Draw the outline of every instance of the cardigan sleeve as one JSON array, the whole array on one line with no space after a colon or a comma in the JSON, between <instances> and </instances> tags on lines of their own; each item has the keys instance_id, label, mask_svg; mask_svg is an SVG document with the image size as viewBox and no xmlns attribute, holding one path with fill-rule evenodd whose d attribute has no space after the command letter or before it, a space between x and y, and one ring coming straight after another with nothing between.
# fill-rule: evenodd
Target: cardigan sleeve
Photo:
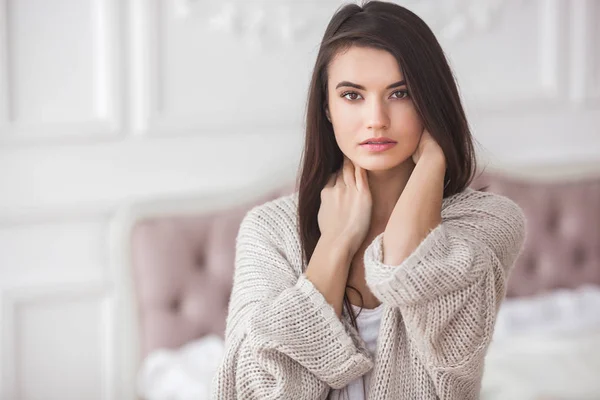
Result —
<instances>
[{"instance_id":1,"label":"cardigan sleeve","mask_svg":"<svg viewBox=\"0 0 600 400\"><path fill-rule=\"evenodd\" d=\"M237 236L234 281L229 304L225 336L225 348L224 357L212 382L212 397L219 400L248 399L299 399L312 400L323 398L330 388L339 388L343 387L372 368L373 364L365 344L360 338L349 334L348 323L340 321L334 309L303 273L299 277L276 244L276 240L266 227L273 220L265 213L260 213L256 208L244 217Z\"/></svg>"},{"instance_id":2,"label":"cardigan sleeve","mask_svg":"<svg viewBox=\"0 0 600 400\"><path fill-rule=\"evenodd\" d=\"M463 366L472 359L475 364L481 360L491 339L498 309L504 295L509 272L521 250L525 237L525 218L522 211L514 202L503 196L468 189L463 192L444 200L441 223L431 231L413 252L399 266L383 265L383 252L382 235L377 236L365 251L365 279L371 291L382 302L400 309L410 339L416 346L425 365L443 368Z\"/></svg>"}]
</instances>

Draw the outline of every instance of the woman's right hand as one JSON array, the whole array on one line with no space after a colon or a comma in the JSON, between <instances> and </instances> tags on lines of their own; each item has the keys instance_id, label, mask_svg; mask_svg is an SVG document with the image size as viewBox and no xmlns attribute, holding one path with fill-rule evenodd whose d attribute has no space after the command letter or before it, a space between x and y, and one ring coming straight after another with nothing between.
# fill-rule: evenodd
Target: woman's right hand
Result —
<instances>
[{"instance_id":1,"label":"woman's right hand","mask_svg":"<svg viewBox=\"0 0 600 400\"><path fill-rule=\"evenodd\" d=\"M345 155L341 170L333 174L321 192L321 204L318 214L318 222L322 237L347 247L350 256L354 255L365 239L370 226L372 207L372 199L368 183L366 170L353 164Z\"/></svg>"}]
</instances>

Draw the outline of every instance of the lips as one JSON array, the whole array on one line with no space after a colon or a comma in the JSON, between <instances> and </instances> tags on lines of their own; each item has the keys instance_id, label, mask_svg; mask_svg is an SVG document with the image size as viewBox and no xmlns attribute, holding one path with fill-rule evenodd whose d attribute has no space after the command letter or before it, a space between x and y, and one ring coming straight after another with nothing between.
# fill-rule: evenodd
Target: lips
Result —
<instances>
[{"instance_id":1,"label":"lips","mask_svg":"<svg viewBox=\"0 0 600 400\"><path fill-rule=\"evenodd\" d=\"M385 137L381 137L377 138L371 138L364 141L360 143L361 145L368 144L382 144L391 143L395 143L397 142L393 140Z\"/></svg>"},{"instance_id":2,"label":"lips","mask_svg":"<svg viewBox=\"0 0 600 400\"><path fill-rule=\"evenodd\" d=\"M396 146L397 142L377 143L368 143L368 142L361 145L361 148L371 153L377 153L384 152Z\"/></svg>"}]
</instances>

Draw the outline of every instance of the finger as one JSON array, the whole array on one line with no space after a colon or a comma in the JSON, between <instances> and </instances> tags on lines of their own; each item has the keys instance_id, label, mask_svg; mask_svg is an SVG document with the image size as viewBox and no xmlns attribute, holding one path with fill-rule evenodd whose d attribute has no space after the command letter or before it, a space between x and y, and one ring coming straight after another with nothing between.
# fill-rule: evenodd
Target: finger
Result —
<instances>
[{"instance_id":1,"label":"finger","mask_svg":"<svg viewBox=\"0 0 600 400\"><path fill-rule=\"evenodd\" d=\"M352 162L347 158L344 159L343 172L343 178L346 185L346 186L351 187L355 187L356 185L354 174L354 167Z\"/></svg>"},{"instance_id":2,"label":"finger","mask_svg":"<svg viewBox=\"0 0 600 400\"><path fill-rule=\"evenodd\" d=\"M369 184L368 181L368 174L366 169L362 168L360 168L359 174L362 187L360 187L364 190L370 190Z\"/></svg>"},{"instance_id":3,"label":"finger","mask_svg":"<svg viewBox=\"0 0 600 400\"><path fill-rule=\"evenodd\" d=\"M362 190L364 187L364 183L362 175L363 168L362 168L359 166L355 166L355 175L356 187L360 190Z\"/></svg>"}]
</instances>

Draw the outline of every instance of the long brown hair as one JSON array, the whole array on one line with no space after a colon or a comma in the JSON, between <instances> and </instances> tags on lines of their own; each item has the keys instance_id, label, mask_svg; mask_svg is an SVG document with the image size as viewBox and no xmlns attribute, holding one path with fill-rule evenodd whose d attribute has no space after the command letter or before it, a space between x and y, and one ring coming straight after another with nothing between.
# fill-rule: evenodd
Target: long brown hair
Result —
<instances>
[{"instance_id":1,"label":"long brown hair","mask_svg":"<svg viewBox=\"0 0 600 400\"><path fill-rule=\"evenodd\" d=\"M328 66L336 54L352 46L358 46L385 50L395 57L402 71L412 100L426 128L443 150L448 164L444 180L444 198L460 192L471 183L476 169L476 162L473 141L454 77L443 51L434 34L424 21L411 11L397 4L370 0L362 5L350 4L341 7L333 16L327 27L320 45L309 89L306 113L305 142L298 181L298 226L305 264L310 260L321 234L318 225L317 217L321 202L320 193L331 174L342 166L343 155L336 142L332 125L326 117ZM356 328L356 318L345 293L343 303L351 318L352 324Z\"/></svg>"}]
</instances>

